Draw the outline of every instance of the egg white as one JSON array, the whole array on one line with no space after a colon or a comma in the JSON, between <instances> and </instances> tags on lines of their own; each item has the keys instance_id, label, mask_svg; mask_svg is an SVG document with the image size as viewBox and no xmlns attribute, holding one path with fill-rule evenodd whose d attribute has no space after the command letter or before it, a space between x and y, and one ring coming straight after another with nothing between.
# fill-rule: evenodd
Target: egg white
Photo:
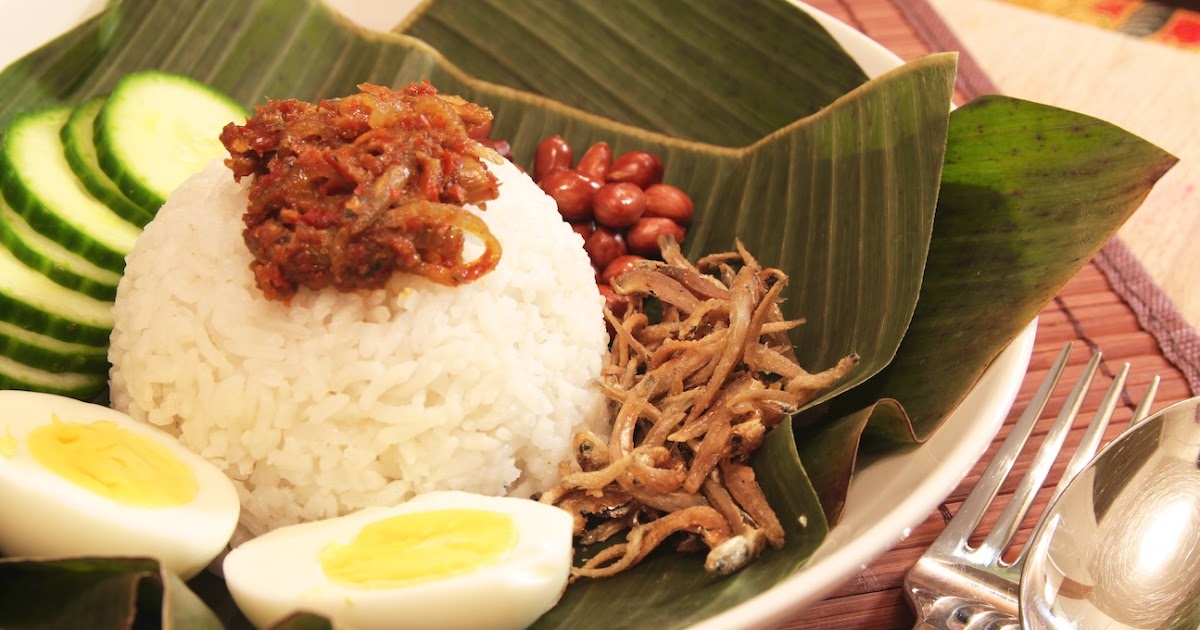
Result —
<instances>
[{"instance_id":1,"label":"egg white","mask_svg":"<svg viewBox=\"0 0 1200 630\"><path fill-rule=\"evenodd\" d=\"M229 479L213 465L181 445L174 437L152 426L140 423L113 409L60 396L4 389L0 394L0 440L16 441L15 453L0 456L0 549L5 555L38 558L81 556L148 556L158 558L166 568L186 579L196 574L224 550L236 526L240 510L238 494ZM109 421L164 446L194 472L199 492L190 503L167 507L139 507L122 504L93 492L43 467L27 449L27 436L38 427L51 423L53 417L64 423Z\"/></svg>"},{"instance_id":2,"label":"egg white","mask_svg":"<svg viewBox=\"0 0 1200 630\"><path fill-rule=\"evenodd\" d=\"M526 499L484 496L462 492L448 491L422 494L396 507L369 508L341 517L280 528L245 543L231 551L223 561L223 573L232 596L246 617L259 628L268 627L296 611L307 611L328 617L337 628L396 630L406 628L429 630L483 628L490 630L526 628L557 602L566 586L572 559L572 518L562 509ZM318 555L330 542L350 543L367 524L401 514L455 508L476 508L510 515L518 532L515 546L499 561L464 574L397 588L373 589L348 587L331 581L324 575Z\"/></svg>"}]
</instances>

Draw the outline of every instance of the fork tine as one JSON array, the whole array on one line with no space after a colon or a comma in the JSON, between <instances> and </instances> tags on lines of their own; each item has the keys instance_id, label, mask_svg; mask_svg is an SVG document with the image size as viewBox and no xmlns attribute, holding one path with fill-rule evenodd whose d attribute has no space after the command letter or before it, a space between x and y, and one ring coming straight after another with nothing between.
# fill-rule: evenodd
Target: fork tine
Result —
<instances>
[{"instance_id":1,"label":"fork tine","mask_svg":"<svg viewBox=\"0 0 1200 630\"><path fill-rule=\"evenodd\" d=\"M1155 375L1152 380L1143 399L1138 403L1130 422L1130 427L1135 426L1145 420L1149 415L1150 409L1157 392L1160 382L1160 375Z\"/></svg>"},{"instance_id":2,"label":"fork tine","mask_svg":"<svg viewBox=\"0 0 1200 630\"><path fill-rule=\"evenodd\" d=\"M1083 436L1080 444L1067 465L1051 497L1051 503L1057 498L1069 483L1086 465L1096 453L1109 423L1119 401L1122 390L1130 368L1130 363L1124 363L1114 379L1110 388ZM1147 394L1152 397L1152 393Z\"/></svg>"},{"instance_id":3,"label":"fork tine","mask_svg":"<svg viewBox=\"0 0 1200 630\"><path fill-rule=\"evenodd\" d=\"M973 554L987 562L995 562L1000 558L1032 502L1054 462L1069 430L1077 416L1100 361L1100 352L1094 352L1080 379L1076 384L1062 410L1047 433L1028 470L1018 484L998 519L984 540Z\"/></svg>"},{"instance_id":4,"label":"fork tine","mask_svg":"<svg viewBox=\"0 0 1200 630\"><path fill-rule=\"evenodd\" d=\"M1079 445L1066 466L1047 504L1052 505L1070 483L1091 460L1097 451L1114 412L1119 402L1130 367L1130 363L1124 363L1119 371L1082 437ZM1157 390L1153 382L1140 404L1150 406ZM1029 546L1025 545L1019 552L1011 565L1019 565L1023 562ZM1035 531L1039 525L1034 525Z\"/></svg>"},{"instance_id":5,"label":"fork tine","mask_svg":"<svg viewBox=\"0 0 1200 630\"><path fill-rule=\"evenodd\" d=\"M904 581L905 595L918 620L915 628L978 628L1018 630L1018 584L1027 544L1011 564L1002 555L1053 465L1079 411L1102 357L1095 352L1014 492L997 521L978 548L972 548L969 539L1015 464L1061 375L1072 347L1067 344L972 490L943 531L906 574ZM1115 377L1097 413L1092 418L1052 495L1051 503L1094 456L1124 389L1130 367L1126 363ZM1135 425L1147 416L1159 383L1155 376L1130 422ZM1044 512L1035 529L1043 526Z\"/></svg>"},{"instance_id":6,"label":"fork tine","mask_svg":"<svg viewBox=\"0 0 1200 630\"><path fill-rule=\"evenodd\" d=\"M1023 446L1045 406L1065 367L1072 345L1067 343L1050 369L1048 375L1039 386L1025 410L1014 425L1012 430L954 516L930 548L944 551L966 547L966 542L1007 476Z\"/></svg>"}]
</instances>

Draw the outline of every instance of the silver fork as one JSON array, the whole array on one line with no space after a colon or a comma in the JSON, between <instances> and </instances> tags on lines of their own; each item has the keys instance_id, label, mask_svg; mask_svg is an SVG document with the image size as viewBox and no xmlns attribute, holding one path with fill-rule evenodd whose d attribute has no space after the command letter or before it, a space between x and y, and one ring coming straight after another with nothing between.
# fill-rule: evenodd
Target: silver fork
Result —
<instances>
[{"instance_id":1,"label":"silver fork","mask_svg":"<svg viewBox=\"0 0 1200 630\"><path fill-rule=\"evenodd\" d=\"M1049 431L1029 468L996 522L978 547L970 547L968 540L1004 482L1042 412L1065 367L1072 346L1068 342L988 467L943 531L905 577L905 593L917 618L915 629L959 630L1008 629L1018 628L1018 584L1025 551L1024 547L1011 563L1002 557L1052 466L1089 389L1101 357L1095 352ZM1053 492L1051 503L1096 452L1119 399L1129 368L1128 362L1121 368ZM1132 423L1139 422L1147 416L1159 383L1156 376L1134 412Z\"/></svg>"}]
</instances>

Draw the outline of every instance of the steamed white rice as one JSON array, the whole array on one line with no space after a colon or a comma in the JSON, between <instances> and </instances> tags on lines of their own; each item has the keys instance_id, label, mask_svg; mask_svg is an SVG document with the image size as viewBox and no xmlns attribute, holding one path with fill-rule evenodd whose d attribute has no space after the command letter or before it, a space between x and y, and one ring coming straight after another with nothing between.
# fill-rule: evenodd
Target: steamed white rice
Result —
<instances>
[{"instance_id":1,"label":"steamed white rice","mask_svg":"<svg viewBox=\"0 0 1200 630\"><path fill-rule=\"evenodd\" d=\"M553 485L577 429L602 430L605 402L596 384L607 342L600 295L579 237L558 217L553 201L513 165L489 166L501 181L500 196L479 213L504 247L499 267L474 283L451 289L407 274L397 274L383 290L350 292L301 290L289 306L265 299L255 286L241 234L247 191L218 160L178 188L138 240L118 289L110 354L112 403L116 408L175 433L184 444L221 466L238 486L243 506L241 536L260 534L281 525L335 516L366 506L395 504L426 490L451 489L494 495L527 495Z\"/></svg>"}]
</instances>

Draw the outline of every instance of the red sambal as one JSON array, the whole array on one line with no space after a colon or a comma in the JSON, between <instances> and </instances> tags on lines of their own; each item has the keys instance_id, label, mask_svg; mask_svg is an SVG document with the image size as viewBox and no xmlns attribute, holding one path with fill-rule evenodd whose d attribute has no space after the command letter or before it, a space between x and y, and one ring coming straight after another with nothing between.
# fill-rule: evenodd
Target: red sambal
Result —
<instances>
[{"instance_id":1,"label":"red sambal","mask_svg":"<svg viewBox=\"0 0 1200 630\"><path fill-rule=\"evenodd\" d=\"M225 161L237 179L252 177L243 238L255 259L251 266L258 286L269 299L288 301L301 286L345 290L381 288L395 272L414 273L450 287L473 281L495 268L502 249L483 221L462 206L467 203L481 206L498 195L498 182L481 160L499 161L499 155L470 137L471 132L491 123L490 111L457 97L441 95L428 83L415 83L399 90L363 83L359 94L314 104L293 100L268 100L244 125L228 124L220 136L231 157ZM466 232L482 240L485 250L474 262L462 260Z\"/></svg>"}]
</instances>

